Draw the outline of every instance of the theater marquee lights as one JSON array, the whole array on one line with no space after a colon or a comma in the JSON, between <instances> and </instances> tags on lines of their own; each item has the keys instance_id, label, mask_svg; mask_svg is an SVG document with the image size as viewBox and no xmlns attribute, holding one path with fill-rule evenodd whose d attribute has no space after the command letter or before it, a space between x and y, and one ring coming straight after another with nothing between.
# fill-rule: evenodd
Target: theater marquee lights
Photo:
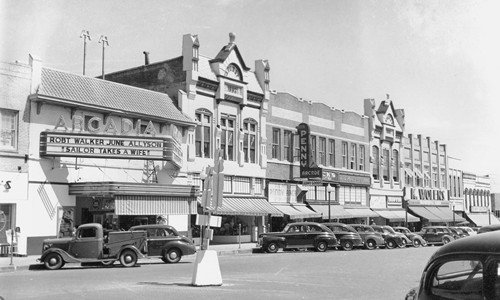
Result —
<instances>
[{"instance_id":1,"label":"theater marquee lights","mask_svg":"<svg viewBox=\"0 0 500 300\"><path fill-rule=\"evenodd\" d=\"M137 160L161 160L170 161L180 167L182 166L182 153L181 146L178 140L169 136L163 137L157 137L150 135L133 136L129 135L94 134L97 130L90 133L73 130L69 132L55 131L49 131L41 132L40 137L40 156L57 157L82 157ZM56 128L60 127L63 122L61 117L57 123ZM67 130L67 126L63 127Z\"/></svg>"}]
</instances>

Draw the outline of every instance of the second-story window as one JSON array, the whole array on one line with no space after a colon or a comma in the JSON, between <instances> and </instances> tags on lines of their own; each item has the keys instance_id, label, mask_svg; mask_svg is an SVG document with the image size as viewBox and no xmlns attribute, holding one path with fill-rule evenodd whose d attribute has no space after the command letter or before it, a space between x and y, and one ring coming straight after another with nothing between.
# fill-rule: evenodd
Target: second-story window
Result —
<instances>
[{"instance_id":1,"label":"second-story window","mask_svg":"<svg viewBox=\"0 0 500 300\"><path fill-rule=\"evenodd\" d=\"M382 163L383 177L384 181L388 181L390 177L389 176L390 165L391 163L389 155L389 149L383 149L383 159Z\"/></svg>"},{"instance_id":2,"label":"second-story window","mask_svg":"<svg viewBox=\"0 0 500 300\"><path fill-rule=\"evenodd\" d=\"M372 174L374 179L377 180L379 179L379 170L380 157L379 148L375 146L373 146L372 151L373 163L373 167Z\"/></svg>"},{"instance_id":3,"label":"second-story window","mask_svg":"<svg viewBox=\"0 0 500 300\"><path fill-rule=\"evenodd\" d=\"M397 150L393 150L392 161L392 175L394 182L399 182L399 154Z\"/></svg>"},{"instance_id":4,"label":"second-story window","mask_svg":"<svg viewBox=\"0 0 500 300\"><path fill-rule=\"evenodd\" d=\"M320 137L319 140L319 163L322 165L326 165L326 138L322 137Z\"/></svg>"},{"instance_id":5,"label":"second-story window","mask_svg":"<svg viewBox=\"0 0 500 300\"><path fill-rule=\"evenodd\" d=\"M350 160L350 164L349 168L353 170L356 170L357 152L357 145L353 143L352 145L351 143L351 151Z\"/></svg>"},{"instance_id":6,"label":"second-story window","mask_svg":"<svg viewBox=\"0 0 500 300\"><path fill-rule=\"evenodd\" d=\"M221 148L224 153L224 160L234 161L234 143L235 121L235 117L226 115L221 117L220 125L222 133L221 136Z\"/></svg>"},{"instance_id":7,"label":"second-story window","mask_svg":"<svg viewBox=\"0 0 500 300\"><path fill-rule=\"evenodd\" d=\"M211 125L212 115L209 111L205 110L197 110L195 114L196 120L198 124L197 125L195 133L195 148L196 156L199 157L210 158L211 148Z\"/></svg>"},{"instance_id":8,"label":"second-story window","mask_svg":"<svg viewBox=\"0 0 500 300\"><path fill-rule=\"evenodd\" d=\"M284 153L284 159L287 161L292 162L293 160L293 135L291 131L285 130L284 133L283 147Z\"/></svg>"},{"instance_id":9,"label":"second-story window","mask_svg":"<svg viewBox=\"0 0 500 300\"><path fill-rule=\"evenodd\" d=\"M17 132L18 124L18 112L9 110L0 109L0 121L1 119L0 128L0 150L12 151L17 149L17 142L18 136Z\"/></svg>"},{"instance_id":10,"label":"second-story window","mask_svg":"<svg viewBox=\"0 0 500 300\"><path fill-rule=\"evenodd\" d=\"M244 158L245 162L256 163L256 140L257 122L252 119L246 119L244 122L244 140L243 144Z\"/></svg>"},{"instance_id":11,"label":"second-story window","mask_svg":"<svg viewBox=\"0 0 500 300\"><path fill-rule=\"evenodd\" d=\"M364 145L360 145L359 156L359 165L358 170L363 171L364 171L365 157L365 147Z\"/></svg>"},{"instance_id":12,"label":"second-story window","mask_svg":"<svg viewBox=\"0 0 500 300\"><path fill-rule=\"evenodd\" d=\"M299 161L300 155L299 134L294 134L293 137L293 161Z\"/></svg>"},{"instance_id":13,"label":"second-story window","mask_svg":"<svg viewBox=\"0 0 500 300\"><path fill-rule=\"evenodd\" d=\"M310 163L311 165L317 162L317 145L316 136L312 135L310 137L310 153L312 161L311 159Z\"/></svg>"},{"instance_id":14,"label":"second-story window","mask_svg":"<svg viewBox=\"0 0 500 300\"><path fill-rule=\"evenodd\" d=\"M348 146L347 142L342 142L342 168L347 168L348 164Z\"/></svg>"},{"instance_id":15,"label":"second-story window","mask_svg":"<svg viewBox=\"0 0 500 300\"><path fill-rule=\"evenodd\" d=\"M328 151L329 161L329 165L333 167L335 166L335 140L329 139L329 146Z\"/></svg>"},{"instance_id":16,"label":"second-story window","mask_svg":"<svg viewBox=\"0 0 500 300\"><path fill-rule=\"evenodd\" d=\"M280 141L280 129L278 128L273 128L272 139L272 158L275 159L281 159L280 154L280 146L281 148Z\"/></svg>"}]
</instances>

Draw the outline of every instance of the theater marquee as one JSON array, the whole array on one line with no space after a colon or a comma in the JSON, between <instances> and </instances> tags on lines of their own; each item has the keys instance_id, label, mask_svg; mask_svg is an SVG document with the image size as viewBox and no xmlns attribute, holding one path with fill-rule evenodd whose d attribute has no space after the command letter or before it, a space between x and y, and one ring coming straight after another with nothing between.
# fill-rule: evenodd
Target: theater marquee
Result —
<instances>
[{"instance_id":1,"label":"theater marquee","mask_svg":"<svg viewBox=\"0 0 500 300\"><path fill-rule=\"evenodd\" d=\"M97 158L120 159L145 160L163 160L170 161L180 167L182 164L182 155L181 146L177 141L170 137L142 137L111 135L91 135L56 132L42 132L40 136L40 156L61 157L86 157Z\"/></svg>"}]
</instances>

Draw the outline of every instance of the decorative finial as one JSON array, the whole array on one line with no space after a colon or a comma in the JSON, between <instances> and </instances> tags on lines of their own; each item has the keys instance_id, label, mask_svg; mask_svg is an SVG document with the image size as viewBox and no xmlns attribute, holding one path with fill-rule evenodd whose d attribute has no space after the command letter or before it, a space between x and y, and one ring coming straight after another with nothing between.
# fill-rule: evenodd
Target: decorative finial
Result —
<instances>
[{"instance_id":1,"label":"decorative finial","mask_svg":"<svg viewBox=\"0 0 500 300\"><path fill-rule=\"evenodd\" d=\"M235 43L235 39L236 37L235 33L231 32L229 34L229 42L230 44L234 44Z\"/></svg>"}]
</instances>

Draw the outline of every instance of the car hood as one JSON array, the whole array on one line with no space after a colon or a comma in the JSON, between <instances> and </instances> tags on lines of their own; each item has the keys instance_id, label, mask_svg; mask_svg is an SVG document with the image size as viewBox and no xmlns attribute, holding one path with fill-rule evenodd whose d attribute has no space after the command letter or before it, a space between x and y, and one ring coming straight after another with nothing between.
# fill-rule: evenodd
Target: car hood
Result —
<instances>
[{"instance_id":1,"label":"car hood","mask_svg":"<svg viewBox=\"0 0 500 300\"><path fill-rule=\"evenodd\" d=\"M67 251L67 250L69 246L70 242L73 238L69 237L64 237L66 238L46 239L43 242L43 248L44 250L50 248L56 248L61 249Z\"/></svg>"}]
</instances>

